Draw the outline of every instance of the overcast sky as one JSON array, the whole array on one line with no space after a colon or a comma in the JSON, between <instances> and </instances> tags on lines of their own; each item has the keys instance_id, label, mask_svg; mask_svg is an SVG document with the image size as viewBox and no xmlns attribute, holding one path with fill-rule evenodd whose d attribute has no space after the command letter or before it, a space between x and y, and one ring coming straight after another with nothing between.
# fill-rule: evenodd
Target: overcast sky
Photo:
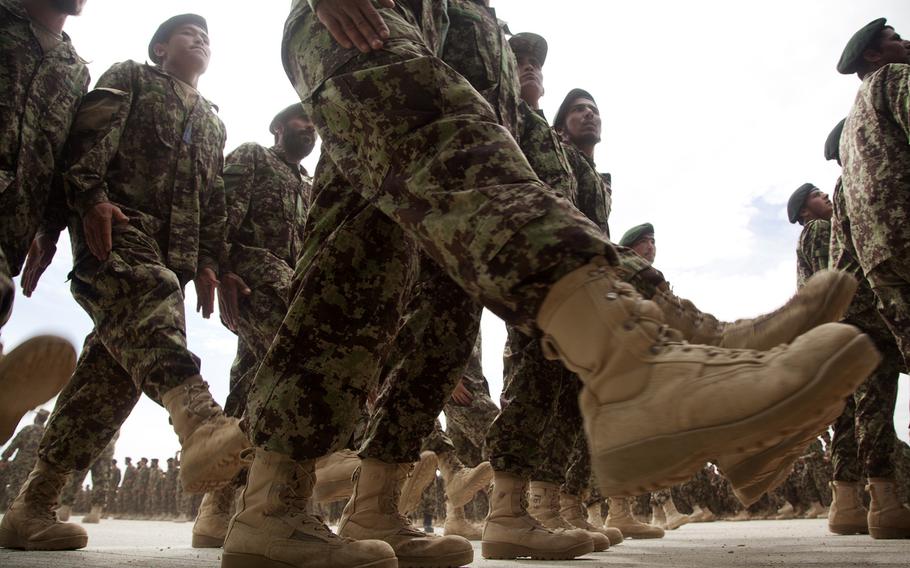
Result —
<instances>
[{"instance_id":1,"label":"overcast sky","mask_svg":"<svg viewBox=\"0 0 910 568\"><path fill-rule=\"evenodd\" d=\"M647 221L656 225L657 264L680 295L724 319L747 317L775 309L795 292L798 227L786 222L785 203L793 190L807 180L830 192L839 173L836 165L823 159L823 143L829 131L849 110L859 83L855 76L840 76L834 68L845 43L858 28L882 15L904 35L910 34L910 2L903 0L767 0L762 2L688 1L493 0L493 7L514 33L531 30L548 38L550 50L544 69L546 93L541 105L551 119L566 92L573 87L583 87L594 95L603 115L604 135L596 154L598 168L613 174L613 211L610 223L615 239L631 226ZM113 63L127 59L145 61L148 41L160 22L175 14L192 11L208 18L213 54L209 72L200 80L200 92L217 104L228 131L227 151L248 140L271 145L268 124L275 113L296 99L280 63L280 40L288 5L287 0L159 0L155 2L89 0L83 16L69 20L66 29L96 79ZM65 281L72 262L65 235L56 259L31 300L18 296L14 313L2 336L8 348L39 332L56 332L81 345L91 321L72 299ZM126 423L117 448L117 456L166 458L179 448L164 410L144 397ZM207 322L192 312L188 316L189 346L202 360L202 372L219 401L224 401L236 340L215 318ZM495 401L502 386L501 355L505 334L501 322L487 311L483 321L485 370ZM908 377L902 376L896 419L898 436L908 439ZM196 306L192 285L187 290L187 307ZM312 173L318 150L304 162Z\"/></svg>"}]
</instances>

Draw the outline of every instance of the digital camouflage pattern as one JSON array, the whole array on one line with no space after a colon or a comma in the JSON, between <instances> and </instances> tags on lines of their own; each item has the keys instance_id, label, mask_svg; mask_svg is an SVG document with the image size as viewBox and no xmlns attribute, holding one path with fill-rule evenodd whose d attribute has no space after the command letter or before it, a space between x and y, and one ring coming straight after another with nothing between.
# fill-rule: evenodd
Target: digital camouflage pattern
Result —
<instances>
[{"instance_id":1,"label":"digital camouflage pattern","mask_svg":"<svg viewBox=\"0 0 910 568\"><path fill-rule=\"evenodd\" d=\"M239 297L237 375L232 374L230 402L232 416L241 416L252 376L271 344L288 308L289 295L296 261L302 251L304 225L311 199L312 181L300 164L288 163L281 146L266 148L254 143L245 143L226 156L223 176L227 206L227 238L221 273L231 272L240 276L250 289L251 294Z\"/></svg>"},{"instance_id":2,"label":"digital camouflage pattern","mask_svg":"<svg viewBox=\"0 0 910 568\"><path fill-rule=\"evenodd\" d=\"M119 490L119 496L118 510L121 515L131 514L136 510L135 493L134 494L136 484L137 470L136 466L131 463L126 463L124 469L122 479L122 483Z\"/></svg>"},{"instance_id":3,"label":"digital camouflage pattern","mask_svg":"<svg viewBox=\"0 0 910 568\"><path fill-rule=\"evenodd\" d=\"M3 62L0 82L5 102L0 107L0 224L0 276L12 276L19 273L32 240L45 218L46 209L69 130L79 104L88 86L89 74L85 61L79 57L65 33L61 42L46 51L20 0L0 0L0 52Z\"/></svg>"},{"instance_id":4,"label":"digital camouflage pattern","mask_svg":"<svg viewBox=\"0 0 910 568\"><path fill-rule=\"evenodd\" d=\"M842 178L846 217L850 222L851 235L857 258L879 301L879 309L895 337L906 364L910 359L910 242L910 225L906 221L910 216L910 89L910 64L889 64L864 77L852 109L845 122L840 145L840 156L844 167Z\"/></svg>"},{"instance_id":5,"label":"digital camouflage pattern","mask_svg":"<svg viewBox=\"0 0 910 568\"><path fill-rule=\"evenodd\" d=\"M38 449L46 427L41 424L29 424L21 429L12 439L0 456L4 465L2 480L0 484L0 501L4 498L4 486L8 485L5 497L10 499L14 498L36 463L38 456Z\"/></svg>"},{"instance_id":6,"label":"digital camouflage pattern","mask_svg":"<svg viewBox=\"0 0 910 568\"><path fill-rule=\"evenodd\" d=\"M604 175L597 172L594 162L572 145L566 143L566 149L572 169L576 177L578 190L575 206L593 222L609 237L609 216L612 205L612 199L605 181Z\"/></svg>"},{"instance_id":7,"label":"digital camouflage pattern","mask_svg":"<svg viewBox=\"0 0 910 568\"><path fill-rule=\"evenodd\" d=\"M86 96L73 126L65 176L69 202L79 214L70 218L74 263L71 286L73 296L92 318L95 328L86 343L71 381L60 395L41 449L41 457L65 471L84 469L96 459L129 414L143 392L158 402L164 393L199 375L199 359L187 349L183 286L203 266L217 270L224 239L225 208L221 169L225 132L211 105L200 96L186 96L186 87L156 68L130 61L113 65L100 79L96 88ZM106 200L119 206L130 219L129 224L113 226L113 248L107 260L100 261L88 251L80 218L91 206Z\"/></svg>"},{"instance_id":8,"label":"digital camouflage pattern","mask_svg":"<svg viewBox=\"0 0 910 568\"><path fill-rule=\"evenodd\" d=\"M142 514L147 511L148 503L148 493L147 489L149 484L150 472L148 465L144 460L140 460L137 466L136 481L134 487L134 492L136 496L136 512Z\"/></svg>"},{"instance_id":9,"label":"digital camouflage pattern","mask_svg":"<svg viewBox=\"0 0 910 568\"><path fill-rule=\"evenodd\" d=\"M67 486L63 490L60 501L62 505L67 505L71 507L75 504L77 494L90 471L92 482L91 505L96 506L114 505L113 501L108 501L112 484L116 487L119 482L119 477L114 481L112 462L114 457L116 441L119 437L119 431L106 447L98 458L94 460L89 469L74 471Z\"/></svg>"},{"instance_id":10,"label":"digital camouflage pattern","mask_svg":"<svg viewBox=\"0 0 910 568\"><path fill-rule=\"evenodd\" d=\"M802 287L811 275L828 267L830 256L829 252L831 237L831 222L823 219L815 219L806 223L801 232L797 252L797 287Z\"/></svg>"}]
</instances>

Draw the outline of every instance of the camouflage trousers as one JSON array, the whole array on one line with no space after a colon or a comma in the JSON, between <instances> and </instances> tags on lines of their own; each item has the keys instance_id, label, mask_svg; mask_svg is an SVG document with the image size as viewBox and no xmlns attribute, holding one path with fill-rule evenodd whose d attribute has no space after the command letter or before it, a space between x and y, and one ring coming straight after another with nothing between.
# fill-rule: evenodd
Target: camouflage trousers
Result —
<instances>
[{"instance_id":1,"label":"camouflage trousers","mask_svg":"<svg viewBox=\"0 0 910 568\"><path fill-rule=\"evenodd\" d=\"M878 300L878 309L895 339L904 360L905 369L910 367L910 246L900 251L895 252L891 258L874 268L867 274L867 278Z\"/></svg>"},{"instance_id":2,"label":"camouflage trousers","mask_svg":"<svg viewBox=\"0 0 910 568\"><path fill-rule=\"evenodd\" d=\"M108 259L102 263L92 256L77 260L72 275L72 295L91 317L95 326L87 338L72 378L59 396L43 437L39 453L41 458L64 470L85 470L100 454L129 415L143 392L159 403L163 394L199 374L200 361L187 347L182 284L175 273L164 265L163 256L154 240L132 227L115 227L113 234L113 248Z\"/></svg>"},{"instance_id":3,"label":"camouflage trousers","mask_svg":"<svg viewBox=\"0 0 910 568\"><path fill-rule=\"evenodd\" d=\"M7 322L11 314L14 297L14 287L6 257L4 253L2 244L0 244L0 330ZM2 353L2 346L0 346L0 353Z\"/></svg>"},{"instance_id":4,"label":"camouflage trousers","mask_svg":"<svg viewBox=\"0 0 910 568\"><path fill-rule=\"evenodd\" d=\"M90 469L74 471L71 475L70 479L61 496L61 504L73 506L75 502L77 492L81 489L89 471L91 472L92 483L91 506L113 506L115 502L106 500L111 492L111 465L114 454L114 446L110 443L98 458L91 465Z\"/></svg>"}]
</instances>

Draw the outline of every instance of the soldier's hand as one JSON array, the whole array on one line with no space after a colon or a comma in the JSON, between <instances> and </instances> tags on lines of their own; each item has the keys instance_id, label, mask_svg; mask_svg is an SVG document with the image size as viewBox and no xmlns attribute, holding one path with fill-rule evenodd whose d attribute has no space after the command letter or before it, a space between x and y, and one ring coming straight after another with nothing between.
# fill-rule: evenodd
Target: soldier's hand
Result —
<instances>
[{"instance_id":1,"label":"soldier's hand","mask_svg":"<svg viewBox=\"0 0 910 568\"><path fill-rule=\"evenodd\" d=\"M221 281L217 291L219 303L219 308L222 319L227 327L232 331L236 332L239 321L239 296L243 295L247 296L251 294L251 290L246 284L240 276L231 272L222 275Z\"/></svg>"},{"instance_id":2,"label":"soldier's hand","mask_svg":"<svg viewBox=\"0 0 910 568\"><path fill-rule=\"evenodd\" d=\"M463 380L459 380L451 396L452 401L457 405L462 406L469 406L473 401L473 396L467 388L463 385Z\"/></svg>"},{"instance_id":3,"label":"soldier's hand","mask_svg":"<svg viewBox=\"0 0 910 568\"><path fill-rule=\"evenodd\" d=\"M320 0L316 6L316 14L318 18L326 27L334 38L342 47L349 49L355 45L361 52L367 53L371 50L380 50L383 46L384 40L389 37L389 31L382 18L372 4L371 0ZM393 8L395 4L394 0L379 0L380 5L387 8Z\"/></svg>"},{"instance_id":4,"label":"soldier's hand","mask_svg":"<svg viewBox=\"0 0 910 568\"><path fill-rule=\"evenodd\" d=\"M215 291L219 284L219 282L214 272L211 268L206 267L199 271L194 280L197 297L197 303L196 312L201 312L204 319L208 319L214 310Z\"/></svg>"},{"instance_id":5,"label":"soldier's hand","mask_svg":"<svg viewBox=\"0 0 910 568\"><path fill-rule=\"evenodd\" d=\"M112 248L112 224L125 224L129 222L129 218L116 206L107 202L97 204L83 216L83 225L87 244L92 254L101 261L106 260Z\"/></svg>"},{"instance_id":6,"label":"soldier's hand","mask_svg":"<svg viewBox=\"0 0 910 568\"><path fill-rule=\"evenodd\" d=\"M23 293L26 297L30 297L35 289L40 278L43 273L53 260L56 252L56 235L40 234L34 238L27 254L26 260L21 281L21 285Z\"/></svg>"}]
</instances>

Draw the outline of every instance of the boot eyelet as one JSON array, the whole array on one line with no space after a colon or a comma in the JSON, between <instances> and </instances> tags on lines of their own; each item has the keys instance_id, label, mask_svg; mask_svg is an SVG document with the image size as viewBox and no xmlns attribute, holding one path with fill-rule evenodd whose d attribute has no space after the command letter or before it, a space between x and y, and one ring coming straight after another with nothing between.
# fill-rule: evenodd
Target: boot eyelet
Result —
<instances>
[{"instance_id":1,"label":"boot eyelet","mask_svg":"<svg viewBox=\"0 0 910 568\"><path fill-rule=\"evenodd\" d=\"M605 298L610 301L614 301L614 300L618 299L618 294L614 292L610 292L606 294L605 293Z\"/></svg>"}]
</instances>

